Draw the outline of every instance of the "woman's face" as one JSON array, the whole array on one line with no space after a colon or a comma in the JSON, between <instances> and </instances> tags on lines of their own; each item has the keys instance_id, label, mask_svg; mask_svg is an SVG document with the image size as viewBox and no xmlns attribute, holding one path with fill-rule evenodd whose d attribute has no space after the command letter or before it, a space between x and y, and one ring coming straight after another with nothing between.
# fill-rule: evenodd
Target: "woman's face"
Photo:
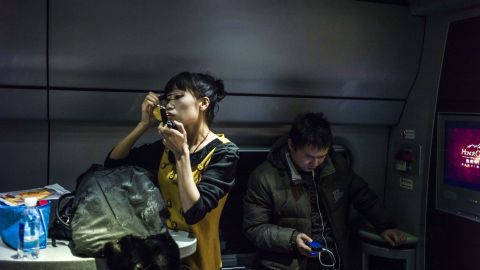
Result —
<instances>
[{"instance_id":1,"label":"woman's face","mask_svg":"<svg viewBox=\"0 0 480 270\"><path fill-rule=\"evenodd\" d=\"M175 89L167 94L166 100L167 100L166 108L167 110L167 115L169 119L178 121L185 125L189 125L197 122L199 117L201 101L198 99L188 91L181 90Z\"/></svg>"}]
</instances>

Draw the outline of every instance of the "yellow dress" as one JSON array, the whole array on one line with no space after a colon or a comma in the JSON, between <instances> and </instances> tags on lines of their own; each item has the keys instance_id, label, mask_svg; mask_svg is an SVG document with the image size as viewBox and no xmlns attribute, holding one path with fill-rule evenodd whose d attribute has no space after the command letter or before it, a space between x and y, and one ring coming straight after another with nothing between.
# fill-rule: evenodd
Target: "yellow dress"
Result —
<instances>
[{"instance_id":1,"label":"yellow dress","mask_svg":"<svg viewBox=\"0 0 480 270\"><path fill-rule=\"evenodd\" d=\"M222 211L228 195L223 196L219 201L217 207L213 209L205 215L203 219L192 225L187 224L181 212L181 208L176 170L175 165L169 162L168 155L168 150L166 149L161 158L158 175L159 187L163 197L166 206L170 213L170 217L166 221L167 227L171 229L191 232L197 239L197 249L194 254L182 260L182 264L188 265L192 269L197 270L211 270L220 269L222 264L219 236L219 222ZM214 147L195 168L192 167L193 178L196 184L200 181L203 173L206 169L215 150ZM222 143L230 142L223 135L219 135L219 138Z\"/></svg>"}]
</instances>

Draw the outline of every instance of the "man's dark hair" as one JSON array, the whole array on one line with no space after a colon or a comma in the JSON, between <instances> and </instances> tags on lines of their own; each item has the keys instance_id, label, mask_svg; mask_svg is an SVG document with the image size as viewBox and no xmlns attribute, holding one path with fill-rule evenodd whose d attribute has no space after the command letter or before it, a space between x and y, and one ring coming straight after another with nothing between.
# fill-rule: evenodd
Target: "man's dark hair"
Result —
<instances>
[{"instance_id":1,"label":"man's dark hair","mask_svg":"<svg viewBox=\"0 0 480 270\"><path fill-rule=\"evenodd\" d=\"M321 149L330 148L331 144L332 146L333 137L328 120L324 117L322 113L308 113L304 114L301 114L296 117L295 121L292 126L290 132L289 137L292 141L294 149L301 149L307 146L312 146Z\"/></svg>"}]
</instances>

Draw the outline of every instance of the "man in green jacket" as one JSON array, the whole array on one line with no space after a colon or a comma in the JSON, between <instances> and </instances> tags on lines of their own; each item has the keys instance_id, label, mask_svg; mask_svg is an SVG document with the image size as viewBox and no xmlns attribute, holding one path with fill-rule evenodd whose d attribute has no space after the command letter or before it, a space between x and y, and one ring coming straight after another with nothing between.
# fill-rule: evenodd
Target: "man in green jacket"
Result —
<instances>
[{"instance_id":1,"label":"man in green jacket","mask_svg":"<svg viewBox=\"0 0 480 270\"><path fill-rule=\"evenodd\" d=\"M393 246L401 244L405 239L403 233L397 229L395 224L382 207L379 199L368 187L365 181L355 174L343 157L332 150L332 135L329 122L319 113L309 113L298 116L291 128L289 135L282 138L272 147L267 160L252 172L244 201L244 214L243 229L246 236L259 250L255 261L257 269L348 269L348 250L349 234L348 221L350 203L366 217L381 234L383 238ZM312 250L312 245L318 247L320 251Z\"/></svg>"}]
</instances>

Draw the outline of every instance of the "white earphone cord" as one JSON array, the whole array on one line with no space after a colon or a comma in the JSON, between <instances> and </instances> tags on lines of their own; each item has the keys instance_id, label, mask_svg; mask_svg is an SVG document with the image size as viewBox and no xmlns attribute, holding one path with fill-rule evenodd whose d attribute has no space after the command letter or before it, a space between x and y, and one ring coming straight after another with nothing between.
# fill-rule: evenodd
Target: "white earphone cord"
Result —
<instances>
[{"instance_id":1,"label":"white earphone cord","mask_svg":"<svg viewBox=\"0 0 480 270\"><path fill-rule=\"evenodd\" d=\"M312 179L315 189L316 206L320 216L322 227L322 231L321 236L324 241L325 245L325 248L322 248L322 249L318 254L319 261L322 266L329 267L333 267L335 270L336 260L334 253L329 249L327 241L324 235L325 229L325 228L319 202L318 195L318 191L315 180L315 173L313 169L312 174ZM322 260L321 256L323 252L327 252L327 253L331 258L333 263L329 264L325 264ZM341 262L339 257L339 265L338 269L340 269ZM335 243L335 247L336 249L336 245Z\"/></svg>"}]
</instances>

